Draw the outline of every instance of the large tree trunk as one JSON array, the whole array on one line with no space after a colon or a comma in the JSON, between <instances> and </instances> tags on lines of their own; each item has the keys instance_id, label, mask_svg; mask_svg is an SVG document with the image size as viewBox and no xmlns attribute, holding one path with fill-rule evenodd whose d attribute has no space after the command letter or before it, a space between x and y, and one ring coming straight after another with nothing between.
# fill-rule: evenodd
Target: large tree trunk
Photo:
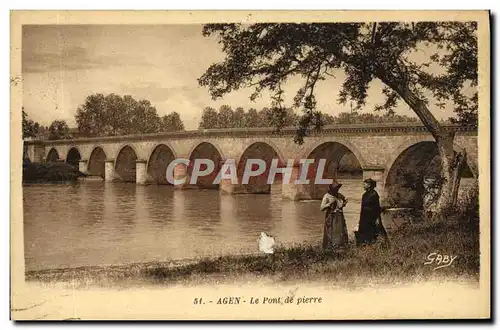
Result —
<instances>
[{"instance_id":1,"label":"large tree trunk","mask_svg":"<svg viewBox=\"0 0 500 330\"><path fill-rule=\"evenodd\" d=\"M437 215L446 215L456 205L460 183L461 172L466 161L466 151L461 151L456 153L453 147L453 140L454 134L450 133L439 137L436 141L441 162L441 174L443 181L439 197L437 203L435 211Z\"/></svg>"},{"instance_id":2,"label":"large tree trunk","mask_svg":"<svg viewBox=\"0 0 500 330\"><path fill-rule=\"evenodd\" d=\"M456 204L460 180L461 170L465 161L466 154L463 152L455 153L453 142L455 132L446 130L440 124L427 107L424 101L419 98L416 94L412 92L408 86L404 84L398 84L384 76L383 81L390 87L394 89L411 108L416 114L432 135L436 141L438 152L441 162L441 174L443 182L435 211L435 218L441 218L446 215Z\"/></svg>"}]
</instances>

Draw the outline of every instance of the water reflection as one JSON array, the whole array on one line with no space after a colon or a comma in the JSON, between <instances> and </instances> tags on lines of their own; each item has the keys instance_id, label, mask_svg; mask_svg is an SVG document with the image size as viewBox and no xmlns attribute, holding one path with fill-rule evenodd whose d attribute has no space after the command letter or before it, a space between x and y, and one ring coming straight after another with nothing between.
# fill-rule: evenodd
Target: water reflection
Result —
<instances>
[{"instance_id":1,"label":"water reflection","mask_svg":"<svg viewBox=\"0 0 500 330\"><path fill-rule=\"evenodd\" d=\"M179 191L175 191L175 193L171 194L172 198L172 206L173 204L172 210L173 208L172 218L181 220L182 221L186 218L185 213L185 191L181 190L177 190ZM169 219L170 222L170 217L165 217L165 219Z\"/></svg>"},{"instance_id":2,"label":"water reflection","mask_svg":"<svg viewBox=\"0 0 500 330\"><path fill-rule=\"evenodd\" d=\"M178 197L182 197L182 194L174 194L172 187L165 185L152 185L143 187L142 192L143 196L141 197L144 201L144 207L146 208L148 215L146 218L150 221L155 229L160 229L164 228L172 223L173 218L176 218L175 214L174 216L176 204L183 204L183 201L177 201ZM177 217L183 217L180 213ZM184 205L178 205L182 208Z\"/></svg>"},{"instance_id":3,"label":"water reflection","mask_svg":"<svg viewBox=\"0 0 500 330\"><path fill-rule=\"evenodd\" d=\"M105 192L102 185L93 185L83 186L79 185L74 188L79 190L75 194L75 198L79 199L79 210L86 213L86 217L84 219L80 224L82 227L86 227L89 231L93 227L98 225L102 218L105 208L106 203L102 196Z\"/></svg>"},{"instance_id":4,"label":"water reflection","mask_svg":"<svg viewBox=\"0 0 500 330\"><path fill-rule=\"evenodd\" d=\"M141 185L136 185L135 190L135 211L136 215L137 225L142 226L146 226L146 227L150 226L150 219L148 206L149 202L154 201L151 199L148 200L147 196L150 195L150 191L146 191L146 187ZM160 194L152 194L151 195L157 196ZM162 205L161 201L157 204Z\"/></svg>"},{"instance_id":5,"label":"water reflection","mask_svg":"<svg viewBox=\"0 0 500 330\"><path fill-rule=\"evenodd\" d=\"M283 244L290 243L302 243L300 242L294 242L292 233L296 233L300 231L299 227L298 214L298 210L300 207L300 203L296 203L292 201L284 201L281 209L280 220L277 225L273 231L273 234L277 236L278 242Z\"/></svg>"},{"instance_id":6,"label":"water reflection","mask_svg":"<svg viewBox=\"0 0 500 330\"><path fill-rule=\"evenodd\" d=\"M238 227L238 236L248 236L256 239L258 235L261 231L271 231L276 220L273 216L271 205L271 199L265 195L256 195L251 194L247 195L237 195L235 198L235 206L237 210L237 215L236 219Z\"/></svg>"},{"instance_id":7,"label":"water reflection","mask_svg":"<svg viewBox=\"0 0 500 330\"><path fill-rule=\"evenodd\" d=\"M238 230L237 215L237 209L235 200L235 196L224 194L220 196L220 220L222 224L221 229L224 236L230 235Z\"/></svg>"},{"instance_id":8,"label":"water reflection","mask_svg":"<svg viewBox=\"0 0 500 330\"><path fill-rule=\"evenodd\" d=\"M106 182L104 183L93 183L91 184L101 184L103 187L103 191L102 195L103 195L104 208L103 221L105 218L107 222L113 222L115 215L115 211L114 213L116 203L115 196L115 190L116 188L114 184ZM88 183L82 184L82 187L92 183Z\"/></svg>"},{"instance_id":9,"label":"water reflection","mask_svg":"<svg viewBox=\"0 0 500 330\"><path fill-rule=\"evenodd\" d=\"M221 195L219 191L210 189L178 190L171 186L139 186L127 183L106 183L93 181L70 186L62 185L24 186L25 241L26 268L33 269L134 262L207 256L227 253L256 252L259 233L263 231L275 236L279 242L287 244L296 242L315 241L322 237L323 215L319 210L319 201L305 202L282 201L280 185L272 186L272 195Z\"/></svg>"}]
</instances>

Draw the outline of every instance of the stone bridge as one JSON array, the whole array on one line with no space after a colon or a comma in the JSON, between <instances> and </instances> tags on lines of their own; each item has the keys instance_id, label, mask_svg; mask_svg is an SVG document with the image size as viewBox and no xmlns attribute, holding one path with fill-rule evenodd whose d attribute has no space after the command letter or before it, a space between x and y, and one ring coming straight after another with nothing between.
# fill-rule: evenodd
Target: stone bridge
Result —
<instances>
[{"instance_id":1,"label":"stone bridge","mask_svg":"<svg viewBox=\"0 0 500 330\"><path fill-rule=\"evenodd\" d=\"M168 184L165 173L168 165L176 158L190 159L190 167L178 164L174 170L174 177L190 176L193 160L205 158L213 160L216 165L215 175L226 160L231 159L236 162L238 177L242 175L242 167L248 158L264 159L269 167L273 159L277 159L281 167L286 165L289 160L293 160L292 180L299 177L302 165L298 159L326 159L324 178L340 178L339 167L347 157L354 163L360 178L374 178L377 182L377 189L384 200L389 196L402 195L402 172L409 171L425 173L431 164L439 164L435 142L424 126L416 124L365 124L326 126L319 132L309 134L302 145L295 144L293 138L296 131L292 128L277 132L271 128L204 130L182 132L45 141L25 141L25 152L31 161L63 161L79 167L81 171L93 176L98 176L109 182L117 181L134 182L138 184ZM225 193L269 193L271 187L263 178L267 173L252 179L244 186L224 179L219 184L213 185L214 176L207 175L196 182L196 186L185 184L181 188L216 188ZM478 162L477 129L448 125L446 129L455 131L455 149L467 151L467 171L477 178ZM291 183L282 185L282 196L295 200L320 198L327 188L323 185L296 185ZM308 171L314 173L316 164ZM308 172L308 177L314 177Z\"/></svg>"}]
</instances>

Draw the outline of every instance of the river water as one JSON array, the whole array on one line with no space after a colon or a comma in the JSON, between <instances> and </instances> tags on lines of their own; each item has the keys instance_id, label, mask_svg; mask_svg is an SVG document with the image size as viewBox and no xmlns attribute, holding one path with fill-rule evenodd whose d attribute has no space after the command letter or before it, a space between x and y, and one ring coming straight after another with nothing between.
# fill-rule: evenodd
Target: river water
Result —
<instances>
[{"instance_id":1,"label":"river water","mask_svg":"<svg viewBox=\"0 0 500 330\"><path fill-rule=\"evenodd\" d=\"M257 238L262 231L275 236L278 242L286 245L305 242L318 243L322 241L324 214L319 209L320 201L306 201L296 202L281 199L281 185L273 185L271 195L220 195L219 190L176 190L171 186L154 185L138 186L132 183L108 183L93 181L85 181L70 185L57 184L27 185L23 187L25 255L26 270L156 261L218 255L257 252ZM350 239L358 220L363 189L361 179L338 180L344 184L341 191L350 201L344 210Z\"/></svg>"},{"instance_id":2,"label":"river water","mask_svg":"<svg viewBox=\"0 0 500 330\"><path fill-rule=\"evenodd\" d=\"M171 186L156 185L138 186L134 184L87 181L71 185L55 184L23 186L25 258L27 270L151 261L157 261L215 255L257 252L257 240L261 230L276 237L278 243L286 244L308 242L318 243L322 238L324 215L319 209L320 201L306 201L298 202L281 200L281 185L273 185L271 195L220 195L219 190L176 190ZM350 200L344 211L350 236L358 220L361 196L363 191L361 180L343 180L342 193Z\"/></svg>"}]
</instances>

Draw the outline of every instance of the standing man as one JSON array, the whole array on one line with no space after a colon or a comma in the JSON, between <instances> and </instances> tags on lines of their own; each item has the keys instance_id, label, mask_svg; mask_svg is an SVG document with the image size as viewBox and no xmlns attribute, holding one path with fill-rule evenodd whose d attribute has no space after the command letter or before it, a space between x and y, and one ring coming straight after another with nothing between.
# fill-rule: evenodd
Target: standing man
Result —
<instances>
[{"instance_id":1,"label":"standing man","mask_svg":"<svg viewBox=\"0 0 500 330\"><path fill-rule=\"evenodd\" d=\"M376 185L376 181L369 179L364 180L364 186L365 192L362 197L360 218L358 228L358 232L356 236L357 244L373 244L376 240L379 233L385 236L384 238L387 239L387 235L381 221L381 207L378 193L375 189Z\"/></svg>"}]
</instances>

